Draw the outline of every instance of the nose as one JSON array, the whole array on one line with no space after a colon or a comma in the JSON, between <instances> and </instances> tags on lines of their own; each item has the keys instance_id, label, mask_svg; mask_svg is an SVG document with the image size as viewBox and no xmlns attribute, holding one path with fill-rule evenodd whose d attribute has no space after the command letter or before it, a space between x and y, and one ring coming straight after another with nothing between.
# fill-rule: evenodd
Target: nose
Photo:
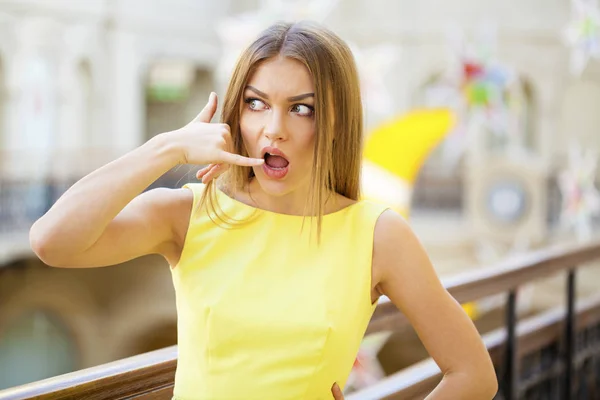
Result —
<instances>
[{"instance_id":1,"label":"nose","mask_svg":"<svg viewBox=\"0 0 600 400\"><path fill-rule=\"evenodd\" d=\"M283 113L273 110L270 116L264 129L264 134L267 139L272 142L277 141L285 140L287 136L285 126Z\"/></svg>"}]
</instances>

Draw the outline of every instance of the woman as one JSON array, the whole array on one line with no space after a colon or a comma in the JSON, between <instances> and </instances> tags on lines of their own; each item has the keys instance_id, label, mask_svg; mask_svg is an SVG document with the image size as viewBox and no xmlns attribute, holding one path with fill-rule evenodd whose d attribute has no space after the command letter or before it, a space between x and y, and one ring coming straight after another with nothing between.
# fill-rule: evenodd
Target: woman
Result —
<instances>
[{"instance_id":1,"label":"woman","mask_svg":"<svg viewBox=\"0 0 600 400\"><path fill-rule=\"evenodd\" d=\"M158 135L131 152L89 174L70 188L30 230L31 246L46 264L61 267L95 267L120 263L149 253L161 254L170 264L177 298L179 354L174 393L176 399L339 399L378 296L385 295L406 315L445 375L428 399L491 399L496 391L495 373L487 352L473 324L456 301L443 289L425 252L406 222L398 214L380 205L358 200L362 133L362 111L357 74L352 55L345 43L330 31L310 23L276 24L268 29L241 55L228 88L223 106L222 123L210 123L218 105L214 92L198 117L184 128ZM196 174L203 182L172 190L163 188L141 192L176 164L208 165Z\"/></svg>"}]
</instances>

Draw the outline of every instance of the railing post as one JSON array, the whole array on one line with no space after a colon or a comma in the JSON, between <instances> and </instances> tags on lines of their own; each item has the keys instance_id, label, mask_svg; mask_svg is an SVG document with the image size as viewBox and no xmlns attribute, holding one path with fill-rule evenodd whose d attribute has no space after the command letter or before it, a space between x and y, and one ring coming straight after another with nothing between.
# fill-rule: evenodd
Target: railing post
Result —
<instances>
[{"instance_id":1,"label":"railing post","mask_svg":"<svg viewBox=\"0 0 600 400\"><path fill-rule=\"evenodd\" d=\"M568 270L566 304L565 336L564 359L563 358L564 372L564 376L563 399L568 400L572 398L572 384L575 349L575 316L574 312L575 298L575 294L576 284L575 286L576 268Z\"/></svg>"},{"instance_id":2,"label":"railing post","mask_svg":"<svg viewBox=\"0 0 600 400\"><path fill-rule=\"evenodd\" d=\"M502 380L502 390L505 400L516 400L517 398L516 392L517 380L516 339L516 325L517 321L516 310L516 288L509 291L506 308L506 325L507 333L504 366L504 372Z\"/></svg>"}]
</instances>

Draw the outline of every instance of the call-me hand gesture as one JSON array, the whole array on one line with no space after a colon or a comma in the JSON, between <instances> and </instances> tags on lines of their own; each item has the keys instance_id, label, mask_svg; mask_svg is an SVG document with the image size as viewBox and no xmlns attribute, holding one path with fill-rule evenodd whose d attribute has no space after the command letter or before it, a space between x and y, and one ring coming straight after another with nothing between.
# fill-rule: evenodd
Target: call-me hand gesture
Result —
<instances>
[{"instance_id":1,"label":"call-me hand gesture","mask_svg":"<svg viewBox=\"0 0 600 400\"><path fill-rule=\"evenodd\" d=\"M209 165L201 171L205 171L205 175L211 179L218 173L222 173L229 164L244 166L254 166L263 164L265 160L246 157L233 153L233 148L230 128L227 124L217 123L210 123L217 109L217 96L214 92L210 94L208 102L200 114L184 127L169 133L169 141L180 150L180 162L186 164Z\"/></svg>"}]
</instances>

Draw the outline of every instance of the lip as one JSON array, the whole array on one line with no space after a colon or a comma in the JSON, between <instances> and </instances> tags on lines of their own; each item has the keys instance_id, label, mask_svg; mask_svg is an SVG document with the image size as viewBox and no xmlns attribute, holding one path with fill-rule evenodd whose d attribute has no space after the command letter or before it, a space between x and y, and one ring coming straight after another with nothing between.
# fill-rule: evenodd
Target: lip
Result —
<instances>
[{"instance_id":1,"label":"lip","mask_svg":"<svg viewBox=\"0 0 600 400\"><path fill-rule=\"evenodd\" d=\"M279 156L284 158L288 161L288 165L284 168L270 168L266 162L262 164L262 170L266 176L272 179L280 179L284 178L287 174L289 170L289 161L286 155L282 151L277 148L270 146L262 148L261 153L263 159L266 153L268 153L272 155Z\"/></svg>"},{"instance_id":2,"label":"lip","mask_svg":"<svg viewBox=\"0 0 600 400\"><path fill-rule=\"evenodd\" d=\"M275 147L271 146L265 146L261 151L261 158L264 158L265 154L268 153L272 155L280 156L284 158L289 162L289 160L285 153L283 152L279 149Z\"/></svg>"}]
</instances>

